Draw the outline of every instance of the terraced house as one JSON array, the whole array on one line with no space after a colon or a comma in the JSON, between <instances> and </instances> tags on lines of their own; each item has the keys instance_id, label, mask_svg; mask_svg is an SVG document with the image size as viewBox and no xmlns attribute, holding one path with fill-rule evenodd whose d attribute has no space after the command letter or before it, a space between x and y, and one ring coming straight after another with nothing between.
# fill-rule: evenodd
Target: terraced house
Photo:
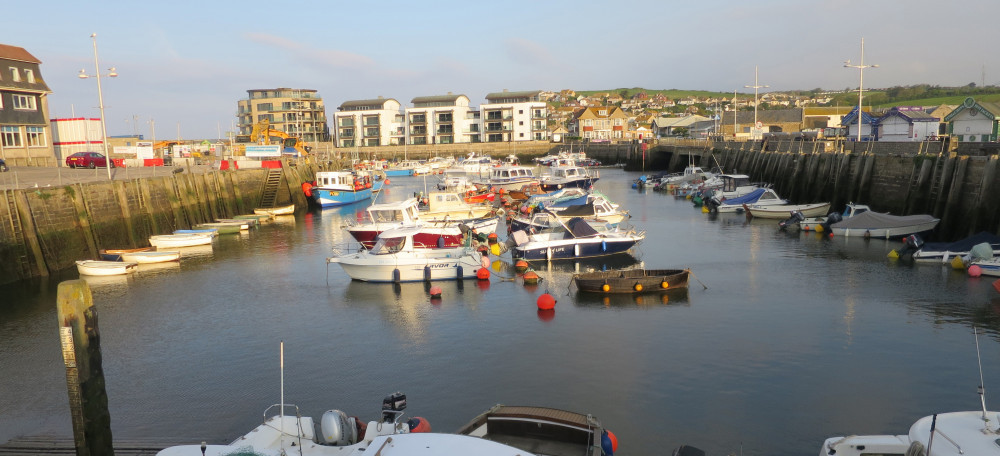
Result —
<instances>
[{"instance_id":1,"label":"terraced house","mask_svg":"<svg viewBox=\"0 0 1000 456\"><path fill-rule=\"evenodd\" d=\"M52 166L56 164L48 120L49 116L47 96L52 92L42 78L39 66L41 62L22 47L0 44L0 158L4 159L9 166L25 165L42 166Z\"/></svg>"}]
</instances>

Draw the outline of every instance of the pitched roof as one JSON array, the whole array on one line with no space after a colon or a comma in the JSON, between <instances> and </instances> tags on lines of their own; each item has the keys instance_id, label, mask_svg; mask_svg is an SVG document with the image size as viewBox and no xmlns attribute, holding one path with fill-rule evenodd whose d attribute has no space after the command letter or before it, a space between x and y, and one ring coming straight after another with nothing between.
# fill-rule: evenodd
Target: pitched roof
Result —
<instances>
[{"instance_id":1,"label":"pitched roof","mask_svg":"<svg viewBox=\"0 0 1000 456\"><path fill-rule=\"evenodd\" d=\"M0 59L3 59L19 61L37 64L41 64L41 61L36 58L23 48L15 46L0 44Z\"/></svg>"},{"instance_id":2,"label":"pitched roof","mask_svg":"<svg viewBox=\"0 0 1000 456\"><path fill-rule=\"evenodd\" d=\"M687 127L695 123L707 120L709 118L699 115L691 115L693 116L677 117L658 117L652 121L652 128Z\"/></svg>"},{"instance_id":3,"label":"pitched roof","mask_svg":"<svg viewBox=\"0 0 1000 456\"><path fill-rule=\"evenodd\" d=\"M627 117L622 109L616 106L598 106L594 107L589 107L581 109L574 114L574 119L587 118L593 119L600 118L625 118ZM611 110L605 115L601 115L600 111L606 111Z\"/></svg>"},{"instance_id":4,"label":"pitched roof","mask_svg":"<svg viewBox=\"0 0 1000 456\"><path fill-rule=\"evenodd\" d=\"M1000 117L1000 104L992 102L976 102L973 97L968 97L964 102L950 113L943 119L946 121L950 121L960 113L966 110L974 109L986 115L987 118L994 120L998 117Z\"/></svg>"},{"instance_id":5,"label":"pitched roof","mask_svg":"<svg viewBox=\"0 0 1000 456\"><path fill-rule=\"evenodd\" d=\"M879 122L880 122L890 117L900 117L909 121L910 123L915 122L930 122L939 121L940 119L924 111L922 107L892 107L886 114L879 118Z\"/></svg>"}]
</instances>

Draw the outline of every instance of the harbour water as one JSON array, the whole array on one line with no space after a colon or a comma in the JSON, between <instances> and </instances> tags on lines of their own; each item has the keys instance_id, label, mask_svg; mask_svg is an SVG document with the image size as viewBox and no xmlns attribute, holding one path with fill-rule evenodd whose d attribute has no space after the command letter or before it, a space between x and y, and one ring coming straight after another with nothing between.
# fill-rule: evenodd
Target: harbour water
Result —
<instances>
[{"instance_id":1,"label":"harbour water","mask_svg":"<svg viewBox=\"0 0 1000 456\"><path fill-rule=\"evenodd\" d=\"M629 188L637 174L603 169L596 187L632 213L631 224L648 234L633 256L578 264L538 265L543 282L535 289L499 276L511 275L505 256L489 284L444 282L441 303L430 303L424 284L373 284L353 282L335 265L324 264L334 246L346 241L341 225L364 210L361 206L316 211L272 223L242 235L219 236L214 249L187 250L180 264L138 271L134 276L89 280L100 317L105 373L115 439L191 438L191 442L228 442L257 425L265 408L280 400L279 341L285 341L284 399L311 417L333 408L368 419L376 416L383 396L398 390L408 394L410 416L426 417L435 431L450 432L493 404L549 406L594 414L619 437L619 455L667 454L682 443L702 448L712 455L814 455L827 436L854 434L902 434L915 419L937 412L978 409L980 375L972 326L979 327L987 405L995 410L1000 389L1000 297L987 278L974 279L944 266L889 261L885 255L901 243L778 231L775 221L746 221L741 214L705 215L684 199ZM71 435L65 379L56 328L55 289L59 281L78 278L73 269L49 280L0 286L0 442L19 435ZM569 284L572 271L629 265L653 268L691 268L695 275L687 292L607 299L580 294ZM400 200L423 187L422 178L396 178L379 200ZM546 291L558 299L554 315L538 314L535 299Z\"/></svg>"}]
</instances>

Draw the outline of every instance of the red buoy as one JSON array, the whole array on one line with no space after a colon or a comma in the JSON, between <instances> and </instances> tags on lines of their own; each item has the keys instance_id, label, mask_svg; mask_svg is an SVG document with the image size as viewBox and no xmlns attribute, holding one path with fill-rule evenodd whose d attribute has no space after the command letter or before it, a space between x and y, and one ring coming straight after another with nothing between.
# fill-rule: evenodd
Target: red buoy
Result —
<instances>
[{"instance_id":1,"label":"red buoy","mask_svg":"<svg viewBox=\"0 0 1000 456\"><path fill-rule=\"evenodd\" d=\"M434 286L430 288L429 293L431 298L440 298L442 294L442 290L440 286Z\"/></svg>"},{"instance_id":2,"label":"red buoy","mask_svg":"<svg viewBox=\"0 0 1000 456\"><path fill-rule=\"evenodd\" d=\"M386 178L384 181L384 185L388 185L392 183L391 182L389 178Z\"/></svg>"},{"instance_id":3,"label":"red buoy","mask_svg":"<svg viewBox=\"0 0 1000 456\"><path fill-rule=\"evenodd\" d=\"M410 433L426 433L431 432L431 426L426 418L420 417L415 417L408 420L407 423L410 429Z\"/></svg>"},{"instance_id":4,"label":"red buoy","mask_svg":"<svg viewBox=\"0 0 1000 456\"><path fill-rule=\"evenodd\" d=\"M490 273L488 269L484 267L482 267L476 272L477 279L482 280L488 280L490 276Z\"/></svg>"},{"instance_id":5,"label":"red buoy","mask_svg":"<svg viewBox=\"0 0 1000 456\"><path fill-rule=\"evenodd\" d=\"M556 303L555 299L551 294L545 293L540 295L536 302L538 309L545 310L553 310Z\"/></svg>"},{"instance_id":6,"label":"red buoy","mask_svg":"<svg viewBox=\"0 0 1000 456\"><path fill-rule=\"evenodd\" d=\"M981 268L977 265L973 265L968 268L967 272L970 277L979 277L981 274Z\"/></svg>"},{"instance_id":7,"label":"red buoy","mask_svg":"<svg viewBox=\"0 0 1000 456\"><path fill-rule=\"evenodd\" d=\"M518 273L524 273L528 267L528 263L524 260L518 260L515 264L515 271Z\"/></svg>"}]
</instances>

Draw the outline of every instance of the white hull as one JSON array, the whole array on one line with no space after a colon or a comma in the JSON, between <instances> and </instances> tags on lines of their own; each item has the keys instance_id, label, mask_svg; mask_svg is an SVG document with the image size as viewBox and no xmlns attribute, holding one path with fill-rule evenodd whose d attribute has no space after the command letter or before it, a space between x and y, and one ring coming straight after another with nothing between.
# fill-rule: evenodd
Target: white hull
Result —
<instances>
[{"instance_id":1,"label":"white hull","mask_svg":"<svg viewBox=\"0 0 1000 456\"><path fill-rule=\"evenodd\" d=\"M450 280L475 278L477 269L481 267L481 255L470 249L464 248L452 249L428 249L418 252L404 252L386 255L375 255L367 251L330 258L328 262L339 264L350 277L355 280L374 282L410 282L427 280L426 274L430 272L430 280Z\"/></svg>"},{"instance_id":2,"label":"white hull","mask_svg":"<svg viewBox=\"0 0 1000 456\"><path fill-rule=\"evenodd\" d=\"M837 236L847 236L866 237L878 239L887 239L896 237L900 237L915 233L919 233L932 230L940 220L936 220L909 226L889 228L841 228L831 227L831 232Z\"/></svg>"},{"instance_id":3,"label":"white hull","mask_svg":"<svg viewBox=\"0 0 1000 456\"><path fill-rule=\"evenodd\" d=\"M1000 277L1000 258L994 258L987 260L973 261L970 266L974 265L979 267L981 271L981 274L987 276Z\"/></svg>"},{"instance_id":4,"label":"white hull","mask_svg":"<svg viewBox=\"0 0 1000 456\"><path fill-rule=\"evenodd\" d=\"M254 214L265 215L270 215L274 216L281 215L289 215L294 214L295 210L295 204L291 204L286 206L270 208L260 208L254 209Z\"/></svg>"},{"instance_id":5,"label":"white hull","mask_svg":"<svg viewBox=\"0 0 1000 456\"><path fill-rule=\"evenodd\" d=\"M140 264L159 263L179 260L180 256L180 251L148 251L144 252L122 253L122 260L128 262L132 262Z\"/></svg>"},{"instance_id":6,"label":"white hull","mask_svg":"<svg viewBox=\"0 0 1000 456\"><path fill-rule=\"evenodd\" d=\"M82 275L99 276L103 276L122 275L134 272L137 267L137 263L131 262L109 261L87 260L76 261L78 273Z\"/></svg>"},{"instance_id":7,"label":"white hull","mask_svg":"<svg viewBox=\"0 0 1000 456\"><path fill-rule=\"evenodd\" d=\"M992 455L997 453L997 412L991 411L985 413L990 422L983 422L984 411L966 411L939 414L922 418L913 424L906 435L855 435L844 437L833 437L825 440L818 455L854 456L888 454L910 455L927 454L927 447L931 441L931 427L934 420L934 437L929 456Z\"/></svg>"},{"instance_id":8,"label":"white hull","mask_svg":"<svg viewBox=\"0 0 1000 456\"><path fill-rule=\"evenodd\" d=\"M756 218L779 219L788 219L793 211L799 211L806 217L817 217L826 214L830 207L830 203L814 203L816 204L793 205L748 205L747 207L751 215Z\"/></svg>"},{"instance_id":9,"label":"white hull","mask_svg":"<svg viewBox=\"0 0 1000 456\"><path fill-rule=\"evenodd\" d=\"M213 236L209 234L178 234L174 235L156 235L149 238L151 245L158 248L169 248L186 247L211 244Z\"/></svg>"}]
</instances>

